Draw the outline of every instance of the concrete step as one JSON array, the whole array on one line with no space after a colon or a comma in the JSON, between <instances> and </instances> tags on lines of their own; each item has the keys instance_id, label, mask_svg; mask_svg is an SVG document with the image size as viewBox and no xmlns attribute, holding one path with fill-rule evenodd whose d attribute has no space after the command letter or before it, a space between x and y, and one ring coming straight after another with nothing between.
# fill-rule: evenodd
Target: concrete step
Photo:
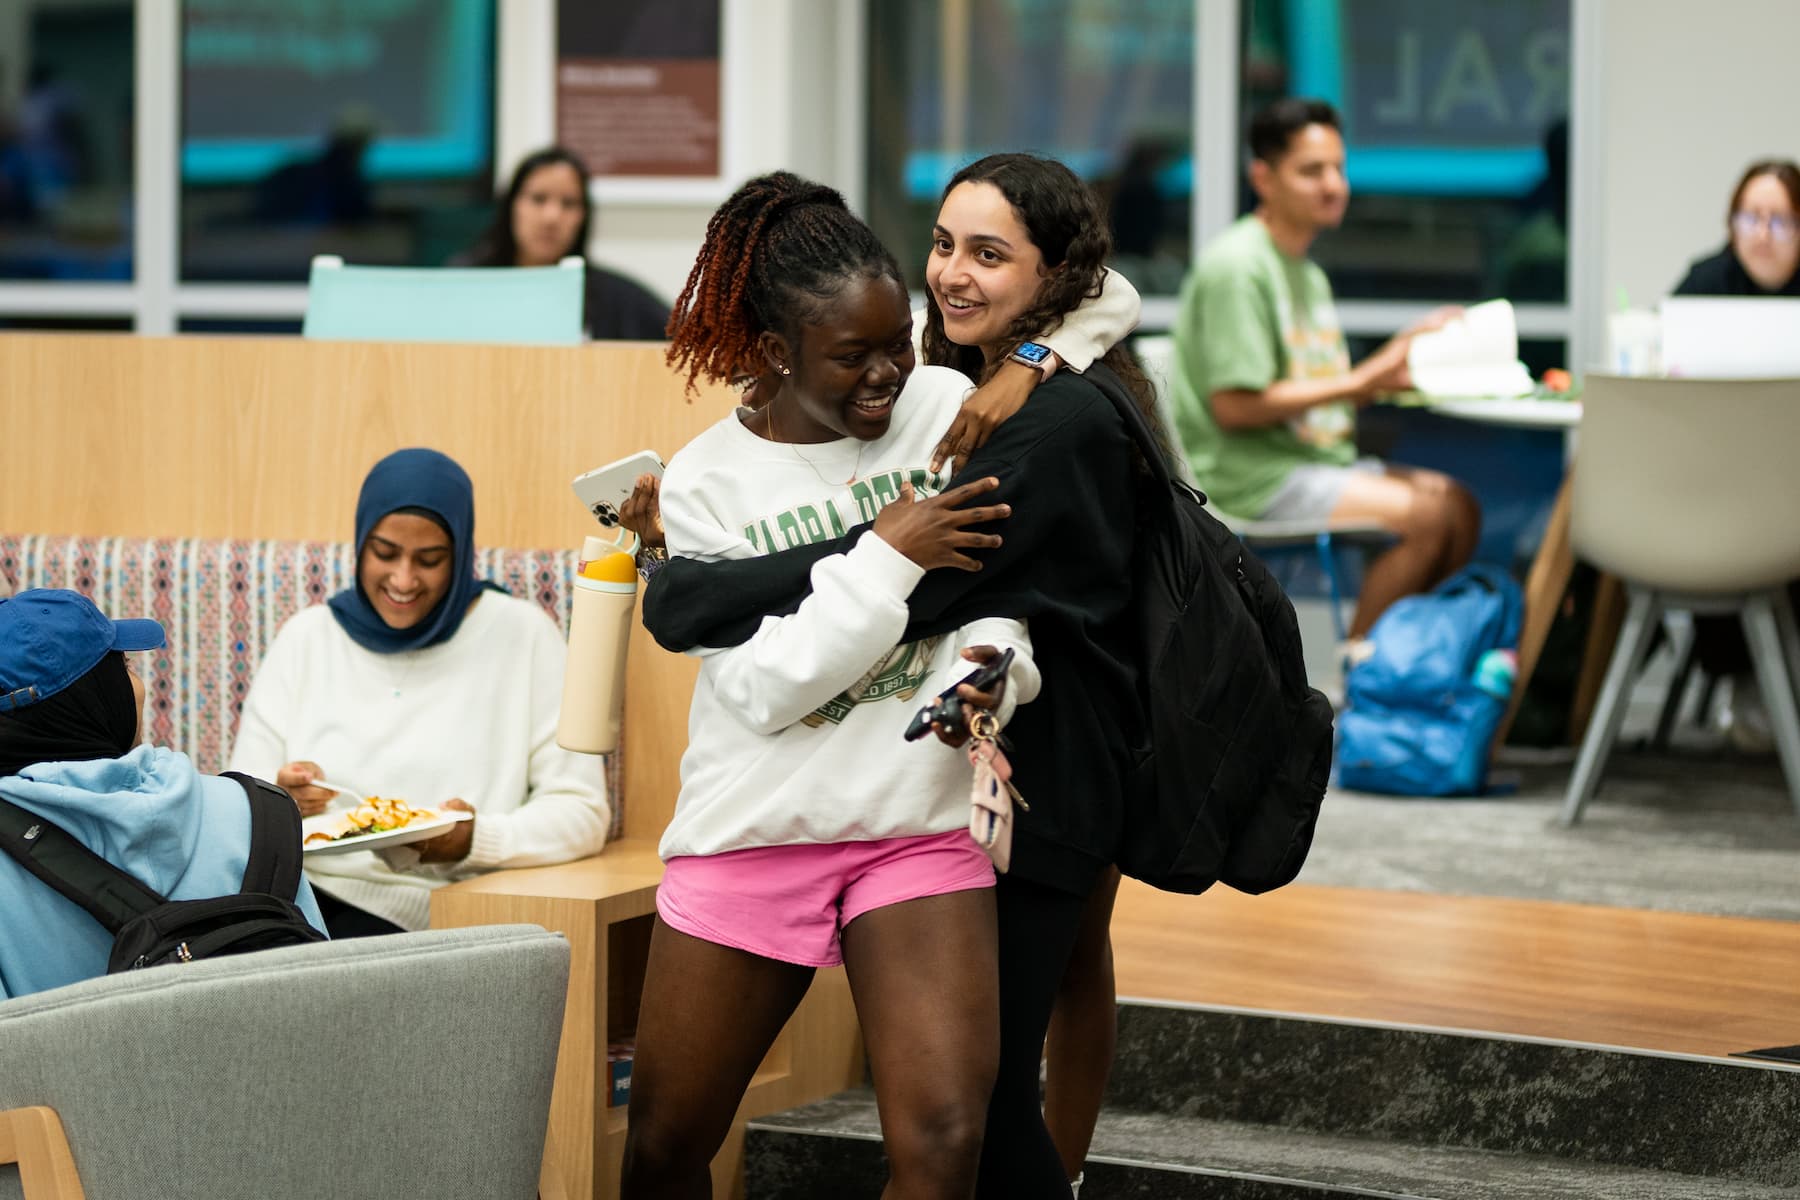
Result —
<instances>
[{"instance_id":1,"label":"concrete step","mask_svg":"<svg viewBox=\"0 0 1800 1200\"><path fill-rule=\"evenodd\" d=\"M1573 1159L1304 1131L1197 1117L1109 1108L1100 1115L1081 1200L1322 1200L1329 1197L1391 1197L1397 1200L1660 1200L1792 1200L1794 1189L1748 1181L1628 1168ZM872 1090L861 1089L749 1123L744 1167L748 1200L794 1200L878 1195L887 1174Z\"/></svg>"},{"instance_id":2,"label":"concrete step","mask_svg":"<svg viewBox=\"0 0 1800 1200\"><path fill-rule=\"evenodd\" d=\"M1466 1148L1691 1176L1738 1178L1746 1182L1800 1189L1800 1069L1741 1060L1646 1052L1576 1043L1301 1017L1230 1009L1136 1002L1120 1006L1118 1049L1105 1103L1112 1108L1316 1134Z\"/></svg>"}]
</instances>

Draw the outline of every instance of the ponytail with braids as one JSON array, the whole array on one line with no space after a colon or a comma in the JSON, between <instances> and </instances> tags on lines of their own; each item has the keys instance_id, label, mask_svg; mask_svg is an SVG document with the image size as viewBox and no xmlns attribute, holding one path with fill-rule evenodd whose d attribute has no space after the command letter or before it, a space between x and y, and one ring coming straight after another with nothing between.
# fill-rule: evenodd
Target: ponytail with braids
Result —
<instances>
[{"instance_id":1,"label":"ponytail with braids","mask_svg":"<svg viewBox=\"0 0 1800 1200\"><path fill-rule=\"evenodd\" d=\"M764 365L756 342L761 333L772 330L797 345L801 325L822 322L847 280L888 276L905 288L899 265L865 224L850 212L839 192L784 171L748 180L711 217L700 253L674 306L668 329L671 339L666 360L678 370L685 368L690 395L699 377L721 382L760 373Z\"/></svg>"}]
</instances>

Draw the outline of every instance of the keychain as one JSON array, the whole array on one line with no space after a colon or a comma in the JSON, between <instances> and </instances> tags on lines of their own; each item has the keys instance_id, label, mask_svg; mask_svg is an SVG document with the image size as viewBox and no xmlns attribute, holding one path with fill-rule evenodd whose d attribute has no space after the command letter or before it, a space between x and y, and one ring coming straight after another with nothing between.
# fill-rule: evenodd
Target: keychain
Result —
<instances>
[{"instance_id":1,"label":"keychain","mask_svg":"<svg viewBox=\"0 0 1800 1200\"><path fill-rule=\"evenodd\" d=\"M971 836L989 854L998 872L1005 873L1009 867L1012 836L1012 804L1016 801L1021 809L1029 812L1029 806L1011 782L1012 767L999 741L999 727L993 713L977 709L969 718L971 738L967 750L974 772L970 829Z\"/></svg>"}]
</instances>

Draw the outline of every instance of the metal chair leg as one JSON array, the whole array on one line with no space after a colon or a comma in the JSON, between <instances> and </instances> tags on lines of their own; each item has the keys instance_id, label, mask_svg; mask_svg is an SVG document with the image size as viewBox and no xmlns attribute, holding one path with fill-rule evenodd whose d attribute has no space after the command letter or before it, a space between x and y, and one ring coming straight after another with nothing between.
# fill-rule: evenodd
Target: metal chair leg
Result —
<instances>
[{"instance_id":1,"label":"metal chair leg","mask_svg":"<svg viewBox=\"0 0 1800 1200\"><path fill-rule=\"evenodd\" d=\"M1796 814L1800 816L1800 703L1796 699L1792 658L1784 641L1771 593L1759 593L1749 598L1742 613L1742 619L1756 675L1770 719L1771 729Z\"/></svg>"},{"instance_id":2,"label":"metal chair leg","mask_svg":"<svg viewBox=\"0 0 1800 1200\"><path fill-rule=\"evenodd\" d=\"M1342 612L1342 588L1331 532L1322 531L1315 535L1314 543L1322 568L1328 580L1332 618L1336 639L1341 644L1347 639L1347 627Z\"/></svg>"},{"instance_id":3,"label":"metal chair leg","mask_svg":"<svg viewBox=\"0 0 1800 1200\"><path fill-rule=\"evenodd\" d=\"M1695 728L1704 729L1708 727L1719 682L1719 677L1702 670L1702 686L1693 715L1693 724Z\"/></svg>"},{"instance_id":4,"label":"metal chair leg","mask_svg":"<svg viewBox=\"0 0 1800 1200\"><path fill-rule=\"evenodd\" d=\"M1677 719L1697 658L1698 639L1690 627L1686 634L1685 640L1676 651L1679 666L1669 686L1651 744L1659 751L1668 749L1674 725Z\"/></svg>"},{"instance_id":5,"label":"metal chair leg","mask_svg":"<svg viewBox=\"0 0 1800 1200\"><path fill-rule=\"evenodd\" d=\"M1655 630L1662 603L1654 591L1631 586L1627 611L1593 716L1586 732L1560 817L1564 826L1576 824L1593 793L1626 714L1631 684Z\"/></svg>"},{"instance_id":6,"label":"metal chair leg","mask_svg":"<svg viewBox=\"0 0 1800 1200\"><path fill-rule=\"evenodd\" d=\"M1787 590L1783 587L1771 594L1771 604L1777 629L1785 648L1788 671L1796 692L1800 694L1800 623L1796 619Z\"/></svg>"}]
</instances>

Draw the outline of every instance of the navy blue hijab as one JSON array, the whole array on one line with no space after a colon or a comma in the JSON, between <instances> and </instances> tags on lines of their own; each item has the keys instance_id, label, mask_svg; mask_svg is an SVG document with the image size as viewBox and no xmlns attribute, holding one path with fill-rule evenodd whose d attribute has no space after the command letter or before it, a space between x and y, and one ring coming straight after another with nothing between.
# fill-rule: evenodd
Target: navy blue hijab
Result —
<instances>
[{"instance_id":1,"label":"navy blue hijab","mask_svg":"<svg viewBox=\"0 0 1800 1200\"><path fill-rule=\"evenodd\" d=\"M484 589L505 590L474 577L474 512L472 482L458 463L438 451L422 448L398 450L376 463L362 484L355 515L358 572L351 586L333 595L328 605L339 624L356 643L375 653L389 654L424 648L447 641L456 633L474 599ZM360 587L360 567L363 550L374 527L388 514L413 507L432 514L452 538L451 588L422 622L407 629L394 629L384 622Z\"/></svg>"}]
</instances>

